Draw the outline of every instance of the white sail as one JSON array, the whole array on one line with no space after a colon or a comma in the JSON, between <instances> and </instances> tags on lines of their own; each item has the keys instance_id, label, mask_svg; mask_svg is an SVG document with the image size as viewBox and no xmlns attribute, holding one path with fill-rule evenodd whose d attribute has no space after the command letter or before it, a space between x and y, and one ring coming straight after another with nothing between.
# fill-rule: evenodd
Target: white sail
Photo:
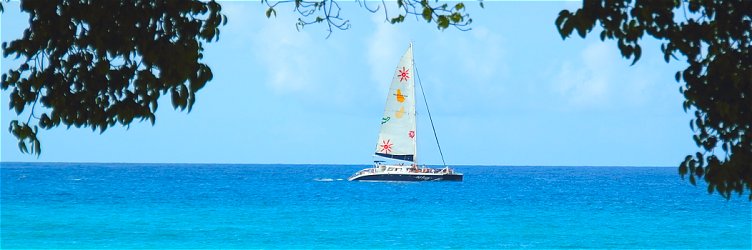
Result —
<instances>
[{"instance_id":1,"label":"white sail","mask_svg":"<svg viewBox=\"0 0 752 250\"><path fill-rule=\"evenodd\" d=\"M407 161L414 161L416 153L416 131L414 75L412 45L412 43L401 59L393 75L393 77L387 97L384 114L381 120L381 128L379 134L375 153L380 156Z\"/></svg>"}]
</instances>

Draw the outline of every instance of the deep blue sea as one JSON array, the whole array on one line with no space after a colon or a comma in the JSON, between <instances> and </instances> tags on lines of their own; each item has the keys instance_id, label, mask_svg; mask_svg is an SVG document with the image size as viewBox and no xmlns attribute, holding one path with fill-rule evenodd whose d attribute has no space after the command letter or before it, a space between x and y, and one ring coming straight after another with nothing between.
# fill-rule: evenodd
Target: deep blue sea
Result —
<instances>
[{"instance_id":1,"label":"deep blue sea","mask_svg":"<svg viewBox=\"0 0 752 250\"><path fill-rule=\"evenodd\" d=\"M366 166L340 165L251 165L148 164L1 163L1 248L10 248L733 248L752 249L752 214L747 195L727 201L716 194L710 196L702 182L696 187L680 179L675 168L617 167L512 167L461 166L456 169L465 174L465 182L385 183L345 181L349 175Z\"/></svg>"}]
</instances>

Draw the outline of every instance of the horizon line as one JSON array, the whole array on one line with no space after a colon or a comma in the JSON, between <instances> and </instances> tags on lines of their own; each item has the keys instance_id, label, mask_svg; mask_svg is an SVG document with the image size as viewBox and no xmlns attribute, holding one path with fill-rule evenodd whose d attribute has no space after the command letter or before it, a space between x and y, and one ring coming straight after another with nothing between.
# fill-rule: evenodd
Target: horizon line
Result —
<instances>
[{"instance_id":1,"label":"horizon line","mask_svg":"<svg viewBox=\"0 0 752 250\"><path fill-rule=\"evenodd\" d=\"M337 166L343 166L348 165L352 166L373 165L371 164L361 164L339 163L207 163L203 162L195 163L184 162L178 163L152 162L65 162L45 161L41 162L21 161L0 161L0 164L9 163L20 163L43 164L122 164L137 164L156 165L163 164L186 165L314 165ZM653 167L662 168L677 167L679 166L652 165L584 165L508 165L510 164L502 165L478 164L453 164L447 166L458 167L620 167L643 168L648 168ZM419 165L434 166L441 166L441 164L421 164Z\"/></svg>"}]
</instances>

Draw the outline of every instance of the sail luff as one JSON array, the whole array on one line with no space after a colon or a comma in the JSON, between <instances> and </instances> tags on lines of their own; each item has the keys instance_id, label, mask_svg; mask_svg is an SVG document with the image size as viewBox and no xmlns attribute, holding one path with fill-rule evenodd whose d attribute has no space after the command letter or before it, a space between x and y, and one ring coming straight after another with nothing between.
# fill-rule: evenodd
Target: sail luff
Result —
<instances>
[{"instance_id":1,"label":"sail luff","mask_svg":"<svg viewBox=\"0 0 752 250\"><path fill-rule=\"evenodd\" d=\"M416 99L417 98L413 97L413 117L415 117L415 119L412 125L413 125L414 136L413 140L414 140L413 148L414 152L414 161L413 161L415 165L418 165L417 150L417 136L418 138L417 129L417 107L415 103ZM411 53L411 59L410 61L412 65L413 72L416 72L415 64L414 59L414 57ZM412 50L413 44L411 41L409 45L410 51L412 54ZM414 94L415 92L415 85L414 78L412 83L413 89Z\"/></svg>"}]
</instances>

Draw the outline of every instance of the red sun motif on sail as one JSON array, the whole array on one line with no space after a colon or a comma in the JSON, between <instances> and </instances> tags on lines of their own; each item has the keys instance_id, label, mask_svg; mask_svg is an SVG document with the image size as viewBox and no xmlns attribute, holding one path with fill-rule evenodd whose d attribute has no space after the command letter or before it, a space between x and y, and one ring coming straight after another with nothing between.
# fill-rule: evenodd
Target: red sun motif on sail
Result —
<instances>
[{"instance_id":1,"label":"red sun motif on sail","mask_svg":"<svg viewBox=\"0 0 752 250\"><path fill-rule=\"evenodd\" d=\"M409 69L407 69L404 67L403 66L401 70L398 70L398 75L396 76L400 77L400 82L403 81L404 81L410 78L409 73Z\"/></svg>"},{"instance_id":2,"label":"red sun motif on sail","mask_svg":"<svg viewBox=\"0 0 752 250\"><path fill-rule=\"evenodd\" d=\"M392 149L392 145L393 145L390 141L390 139L389 139L385 141L382 140L382 145L380 145L380 150L378 151L385 153L391 153Z\"/></svg>"},{"instance_id":3,"label":"red sun motif on sail","mask_svg":"<svg viewBox=\"0 0 752 250\"><path fill-rule=\"evenodd\" d=\"M408 135L412 140L415 136L415 131L409 131L408 134Z\"/></svg>"}]
</instances>

